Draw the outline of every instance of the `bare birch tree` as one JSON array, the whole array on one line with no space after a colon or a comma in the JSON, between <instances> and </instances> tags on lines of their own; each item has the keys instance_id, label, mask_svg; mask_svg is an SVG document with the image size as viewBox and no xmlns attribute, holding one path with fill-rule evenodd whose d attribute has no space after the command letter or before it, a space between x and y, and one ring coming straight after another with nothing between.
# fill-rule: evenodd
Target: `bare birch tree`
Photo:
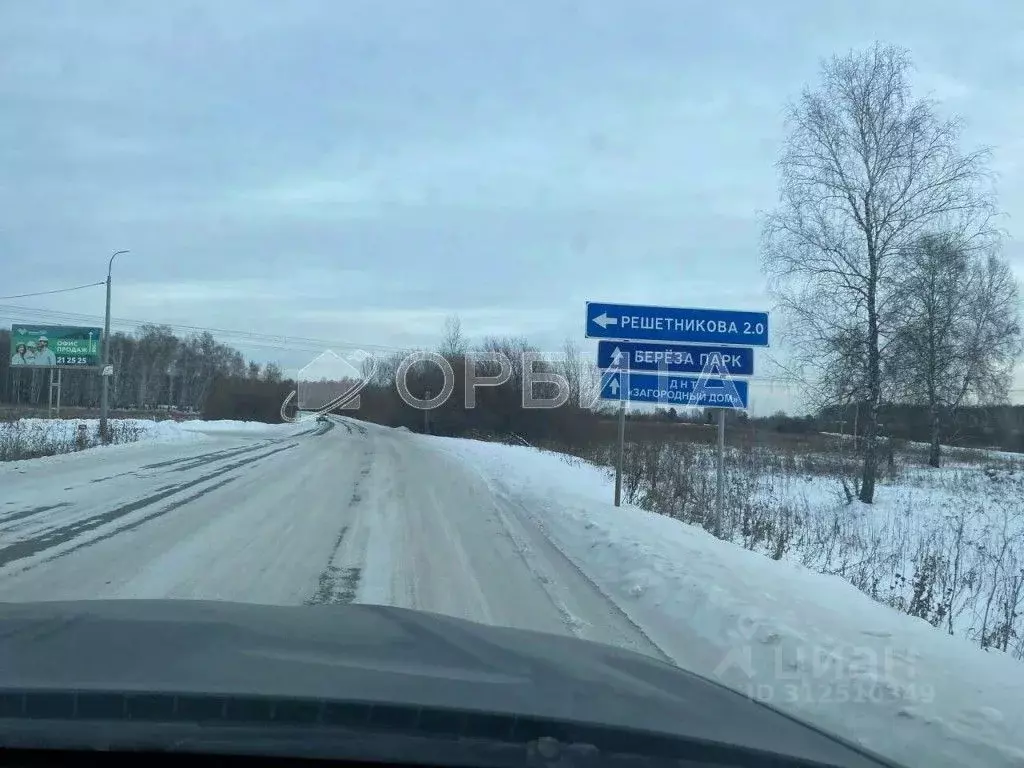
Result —
<instances>
[{"instance_id":1,"label":"bare birch tree","mask_svg":"<svg viewBox=\"0 0 1024 768\"><path fill-rule=\"evenodd\" d=\"M865 503L873 502L878 458L877 434L879 406L887 383L883 375L889 340L899 321L898 290L905 249L925 231L949 231L967 248L991 237L992 199L984 189L986 151L963 154L958 150L959 121L939 119L930 100L913 98L909 82L911 64L908 54L900 48L878 44L867 50L835 57L822 65L822 81L816 89L807 88L789 111L789 133L780 161L780 204L765 222L764 263L785 321L789 345L805 375L817 382L818 390L854 394L865 402L863 463L859 497Z\"/></svg>"},{"instance_id":2,"label":"bare birch tree","mask_svg":"<svg viewBox=\"0 0 1024 768\"><path fill-rule=\"evenodd\" d=\"M579 407L581 403L581 393L583 389L585 362L579 347L574 340L570 338L564 341L561 352L562 356L557 368L567 382L569 389L568 405L573 408Z\"/></svg>"},{"instance_id":3,"label":"bare birch tree","mask_svg":"<svg viewBox=\"0 0 1024 768\"><path fill-rule=\"evenodd\" d=\"M899 383L902 396L909 401L928 406L930 442L929 465L940 467L943 422L950 423L958 408L965 403L998 403L1006 400L1015 364L1022 350L1018 286L1007 263L993 254L974 254L960 247L954 238L944 234L925 235L909 249L899 302L903 319L892 340L891 378Z\"/></svg>"},{"instance_id":4,"label":"bare birch tree","mask_svg":"<svg viewBox=\"0 0 1024 768\"><path fill-rule=\"evenodd\" d=\"M439 353L446 358L455 358L464 355L468 349L468 344L463 334L461 320L457 315L450 315L445 319L444 328L444 333L442 341L439 347Z\"/></svg>"}]
</instances>

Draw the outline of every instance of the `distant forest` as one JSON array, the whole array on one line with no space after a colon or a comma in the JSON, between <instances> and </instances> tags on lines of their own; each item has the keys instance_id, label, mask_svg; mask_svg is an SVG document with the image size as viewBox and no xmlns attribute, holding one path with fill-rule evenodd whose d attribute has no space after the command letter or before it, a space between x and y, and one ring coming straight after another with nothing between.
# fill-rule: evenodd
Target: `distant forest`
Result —
<instances>
[{"instance_id":1,"label":"distant forest","mask_svg":"<svg viewBox=\"0 0 1024 768\"><path fill-rule=\"evenodd\" d=\"M505 385L480 389L475 409L463 408L464 353L473 351L505 354L511 360L520 360L523 352L540 353L524 339L490 339L470 349L455 329L439 348L455 370L456 387L448 402L427 414L404 403L394 385L400 354L379 361L372 381L361 393L360 409L341 411L376 423L453 436L513 436L529 442L576 443L593 440L612 413L579 408L578 393L593 384L593 369L570 342L560 355L540 359L534 370L559 373L568 381L573 394L564 406L551 410L521 408L524 375L517 365ZM173 409L201 414L204 418L280 421L280 404L297 383L284 378L278 365L247 361L242 353L204 332L181 338L166 326L148 325L131 334L112 333L111 358L115 368L110 391L112 409L119 411ZM1024 453L1024 406L1018 405L963 406L942 416L946 444L968 447L993 447ZM826 408L811 416L792 416L782 413L756 418L730 413L729 424L746 423L760 430L782 433L863 433L862 409L853 404ZM49 372L39 369L10 368L10 331L0 329L0 402L45 416ZM926 442L930 433L929 410L923 405L882 404L879 418L882 436ZM63 370L61 403L63 407L98 408L101 382L96 371ZM419 397L441 391L441 374L435 365L416 364L407 372L408 391ZM661 409L630 415L631 420L701 422L710 420L709 414ZM554 386L538 384L538 396L554 395Z\"/></svg>"}]
</instances>

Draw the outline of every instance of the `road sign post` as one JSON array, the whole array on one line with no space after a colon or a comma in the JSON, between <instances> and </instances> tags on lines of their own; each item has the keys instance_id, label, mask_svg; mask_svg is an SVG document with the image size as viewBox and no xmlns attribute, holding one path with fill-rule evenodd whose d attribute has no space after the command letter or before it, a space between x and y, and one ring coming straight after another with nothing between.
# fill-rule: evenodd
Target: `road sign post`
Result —
<instances>
[{"instance_id":1,"label":"road sign post","mask_svg":"<svg viewBox=\"0 0 1024 768\"><path fill-rule=\"evenodd\" d=\"M621 500L621 490L622 476L624 469L624 444L625 428L626 406L625 400L620 401L618 420L618 446L615 483L614 500L614 506L619 507Z\"/></svg>"},{"instance_id":2,"label":"road sign post","mask_svg":"<svg viewBox=\"0 0 1024 768\"><path fill-rule=\"evenodd\" d=\"M722 539L724 509L725 465L724 461L725 451L725 418L726 409L718 408L717 449L716 494L716 513L714 534L717 538Z\"/></svg>"},{"instance_id":3,"label":"road sign post","mask_svg":"<svg viewBox=\"0 0 1024 768\"><path fill-rule=\"evenodd\" d=\"M619 402L619 421L614 503L620 506L624 453L625 408L627 402L669 404L687 407L714 408L717 416L716 496L714 534L721 539L724 527L725 466L725 410L746 410L749 406L749 383L732 376L752 376L754 372L754 347L769 346L768 313L759 312L587 302L585 336L598 340L598 367L603 371L598 398Z\"/></svg>"},{"instance_id":4,"label":"road sign post","mask_svg":"<svg viewBox=\"0 0 1024 768\"><path fill-rule=\"evenodd\" d=\"M62 383L61 376L62 368L49 368L48 418L59 417L60 412Z\"/></svg>"}]
</instances>

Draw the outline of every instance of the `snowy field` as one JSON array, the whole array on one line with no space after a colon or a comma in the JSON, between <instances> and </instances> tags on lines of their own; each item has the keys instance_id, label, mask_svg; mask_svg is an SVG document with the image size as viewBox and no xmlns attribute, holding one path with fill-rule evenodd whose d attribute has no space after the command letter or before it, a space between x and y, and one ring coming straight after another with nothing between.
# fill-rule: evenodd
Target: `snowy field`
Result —
<instances>
[{"instance_id":1,"label":"snowy field","mask_svg":"<svg viewBox=\"0 0 1024 768\"><path fill-rule=\"evenodd\" d=\"M915 617L895 599L876 600L850 582L861 542L879 541L878 552L902 551L906 565L929 530L963 516L974 540L999 542L999 515L1021 497L1013 472L1005 467L988 474L982 466L951 467L936 474L904 466L885 482L874 508L846 505L839 483L821 468L829 457L733 459L728 542L716 540L697 525L627 504L616 509L608 470L575 458L531 448L431 437L335 417L329 424L265 425L198 422L154 425L144 441L0 465L0 601L108 598L220 599L277 604L366 602L424 609L492 624L553 632L620 646L676 663L830 730L908 766L1024 766L1024 666L1008 652L981 649L966 631L954 636L931 616ZM956 627L974 622L979 564L997 555L963 546ZM626 490L637 503L672 498L680 483L664 470L653 482L634 467ZM680 516L700 518L698 487L690 500L678 501ZM705 484L698 455L688 458L692 483ZM846 578L818 572L846 563Z\"/></svg>"},{"instance_id":2,"label":"snowy field","mask_svg":"<svg viewBox=\"0 0 1024 768\"><path fill-rule=\"evenodd\" d=\"M840 576L877 600L983 647L998 649L1024 661L1024 456L1001 452L951 449L941 470L923 466L926 453L914 446L897 453L891 466L884 460L873 504L867 506L854 500L860 465L852 453L791 446L786 449L759 447L729 448L727 459L726 508L723 529L725 539L770 558L798 563L823 574ZM712 530L715 492L714 452L709 446L666 441L629 447L624 478L624 498L634 505ZM595 456L602 465L610 463L605 455Z\"/></svg>"}]
</instances>

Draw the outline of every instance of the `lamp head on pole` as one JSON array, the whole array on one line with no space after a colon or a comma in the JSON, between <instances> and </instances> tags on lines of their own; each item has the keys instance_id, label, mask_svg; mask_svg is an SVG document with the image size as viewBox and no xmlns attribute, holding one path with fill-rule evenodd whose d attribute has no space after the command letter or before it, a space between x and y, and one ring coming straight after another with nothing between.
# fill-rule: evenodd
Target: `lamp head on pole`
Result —
<instances>
[{"instance_id":1,"label":"lamp head on pole","mask_svg":"<svg viewBox=\"0 0 1024 768\"><path fill-rule=\"evenodd\" d=\"M118 250L113 253L110 258L108 262L108 281L111 274L112 265L114 258L118 255L131 252L128 250Z\"/></svg>"}]
</instances>

